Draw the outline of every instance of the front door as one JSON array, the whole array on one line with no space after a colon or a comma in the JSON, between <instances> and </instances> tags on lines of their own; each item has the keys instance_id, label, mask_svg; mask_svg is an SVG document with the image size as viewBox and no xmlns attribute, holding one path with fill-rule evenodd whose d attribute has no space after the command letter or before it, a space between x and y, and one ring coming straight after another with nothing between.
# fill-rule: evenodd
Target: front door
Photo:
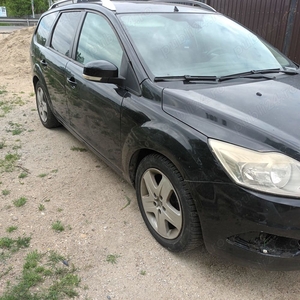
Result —
<instances>
[{"instance_id":1,"label":"front door","mask_svg":"<svg viewBox=\"0 0 300 300\"><path fill-rule=\"evenodd\" d=\"M94 13L87 12L79 38L76 53L76 57L74 61L69 61L66 67L67 84L66 88L68 100L68 105L70 113L70 122L72 129L98 152L116 165L120 165L121 154L120 149L120 114L124 91L123 89L114 84L89 81L83 78L83 68L86 63L97 60L105 60L110 62L117 66L119 71L124 53L117 37L114 31L107 20L102 15Z\"/></svg>"}]
</instances>

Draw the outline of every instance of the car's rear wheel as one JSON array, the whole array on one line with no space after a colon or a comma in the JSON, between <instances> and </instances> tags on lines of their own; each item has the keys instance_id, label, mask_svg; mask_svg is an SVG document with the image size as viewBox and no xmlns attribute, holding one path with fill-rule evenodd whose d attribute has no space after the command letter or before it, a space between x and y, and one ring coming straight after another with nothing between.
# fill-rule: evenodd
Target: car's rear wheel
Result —
<instances>
[{"instance_id":1,"label":"car's rear wheel","mask_svg":"<svg viewBox=\"0 0 300 300\"><path fill-rule=\"evenodd\" d=\"M140 163L137 170L136 179L136 190L139 207L143 218L149 230L156 240L163 246L172 251L176 252L189 250L194 248L200 244L201 236L201 231L199 219L193 199L192 199L181 175L174 165L167 159L161 155L153 154L144 158Z\"/></svg>"},{"instance_id":2,"label":"car's rear wheel","mask_svg":"<svg viewBox=\"0 0 300 300\"><path fill-rule=\"evenodd\" d=\"M45 87L44 89L43 85L39 82L38 81L35 87L36 97L36 104L40 119L43 125L47 128L53 128L57 127L61 125L53 114L49 105L49 100L48 102L47 96L45 92Z\"/></svg>"}]
</instances>

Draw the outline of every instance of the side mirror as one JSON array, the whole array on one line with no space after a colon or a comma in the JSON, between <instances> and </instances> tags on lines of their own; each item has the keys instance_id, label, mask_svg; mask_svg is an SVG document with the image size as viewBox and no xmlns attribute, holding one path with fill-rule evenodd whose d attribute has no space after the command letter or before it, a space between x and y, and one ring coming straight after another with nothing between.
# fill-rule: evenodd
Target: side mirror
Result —
<instances>
[{"instance_id":1,"label":"side mirror","mask_svg":"<svg viewBox=\"0 0 300 300\"><path fill-rule=\"evenodd\" d=\"M124 79L122 78L118 78L118 68L113 64L107 61L101 60L97 60L99 61L93 61L88 63L84 66L83 73L83 77L88 80L91 81L101 82L106 83L113 83L118 85L122 85L124 81Z\"/></svg>"}]
</instances>

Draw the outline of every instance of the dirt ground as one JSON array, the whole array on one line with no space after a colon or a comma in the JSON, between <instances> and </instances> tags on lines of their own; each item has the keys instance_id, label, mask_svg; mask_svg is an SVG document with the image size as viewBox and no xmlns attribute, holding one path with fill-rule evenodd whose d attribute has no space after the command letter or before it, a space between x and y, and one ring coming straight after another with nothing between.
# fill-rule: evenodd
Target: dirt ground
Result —
<instances>
[{"instance_id":1,"label":"dirt ground","mask_svg":"<svg viewBox=\"0 0 300 300\"><path fill-rule=\"evenodd\" d=\"M144 224L137 205L134 189L89 151L84 152L72 151L72 147L85 147L63 128L48 130L41 125L35 107L29 60L29 46L33 28L27 28L0 37L0 90L8 92L0 94L0 101L9 103L11 109L4 113L0 110L0 143L4 141L5 145L0 151L0 160L8 153L18 153L20 157L13 172L0 172L0 237L8 236L12 237L31 236L30 249L22 250L10 260L0 262L0 273L10 264L13 268L9 274L0 278L0 297L3 292L7 281L17 277L24 261L27 252L35 249L42 252L55 250L68 258L69 262L77 267L81 282L78 299L250 299L286 299L291 300L300 298L299 272L269 272L241 267L217 259L208 254L203 247L184 254L170 253L159 245L151 236ZM51 224L59 219L66 228L63 232L58 233L51 229ZM11 203L21 197L27 197L27 204L18 208ZM107 255L118 255L116 263L112 264L106 261ZM11 234L5 231L10 226L18 226L17 230ZM13 136L13 130L16 126L23 132ZM17 177L23 172L28 172L28 177L21 179ZM41 203L45 206L44 212L37 209ZM2 190L10 191L9 195L3 195ZM128 198L132 200L127 207Z\"/></svg>"}]
</instances>

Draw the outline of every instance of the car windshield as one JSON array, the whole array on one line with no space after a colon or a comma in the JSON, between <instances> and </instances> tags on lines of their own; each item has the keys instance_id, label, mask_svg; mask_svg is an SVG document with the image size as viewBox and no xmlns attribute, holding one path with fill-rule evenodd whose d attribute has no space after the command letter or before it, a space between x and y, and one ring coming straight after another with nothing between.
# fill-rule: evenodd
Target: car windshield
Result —
<instances>
[{"instance_id":1,"label":"car windshield","mask_svg":"<svg viewBox=\"0 0 300 300\"><path fill-rule=\"evenodd\" d=\"M295 67L295 65L271 46L264 43L255 35L243 27L221 15L205 14L193 14L177 13L163 13L159 14L153 13L119 15L119 18L146 69L151 72L154 77L193 76L215 76L219 77L234 74L246 72L253 70L276 69L287 67Z\"/></svg>"}]
</instances>

